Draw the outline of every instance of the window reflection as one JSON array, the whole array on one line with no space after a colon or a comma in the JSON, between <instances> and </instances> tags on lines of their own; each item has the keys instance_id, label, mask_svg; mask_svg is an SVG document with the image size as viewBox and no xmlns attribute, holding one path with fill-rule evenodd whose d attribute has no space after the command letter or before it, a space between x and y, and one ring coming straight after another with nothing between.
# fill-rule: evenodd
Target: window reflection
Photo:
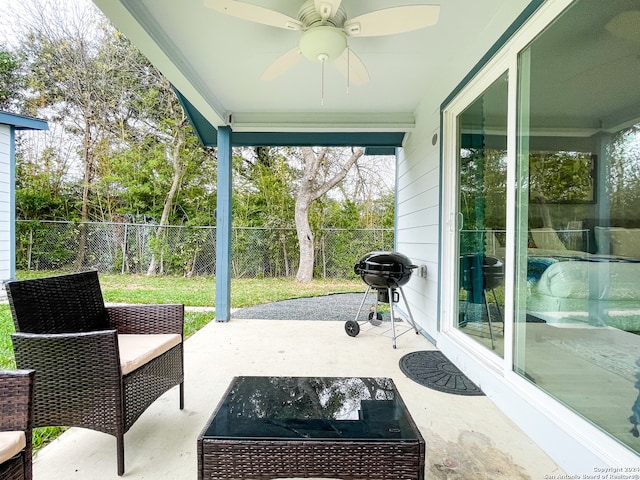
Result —
<instances>
[{"instance_id":1,"label":"window reflection","mask_svg":"<svg viewBox=\"0 0 640 480\"><path fill-rule=\"evenodd\" d=\"M359 409L362 400L394 400L394 385L386 378L349 378L283 377L240 377L235 383L227 399L228 412L232 416L241 416L245 418L262 418L266 416L290 418L331 418L341 420L357 420L359 416Z\"/></svg>"}]
</instances>

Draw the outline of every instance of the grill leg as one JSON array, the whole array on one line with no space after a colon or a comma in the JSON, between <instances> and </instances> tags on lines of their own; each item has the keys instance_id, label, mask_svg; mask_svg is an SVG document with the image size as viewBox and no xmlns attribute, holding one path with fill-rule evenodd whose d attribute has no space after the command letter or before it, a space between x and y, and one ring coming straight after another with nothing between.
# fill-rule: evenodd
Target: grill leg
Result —
<instances>
[{"instance_id":1,"label":"grill leg","mask_svg":"<svg viewBox=\"0 0 640 480\"><path fill-rule=\"evenodd\" d=\"M376 299L374 305L374 318L376 318L377 320L378 310L378 296L376 291Z\"/></svg>"},{"instance_id":2,"label":"grill leg","mask_svg":"<svg viewBox=\"0 0 640 480\"><path fill-rule=\"evenodd\" d=\"M367 297L370 292L371 288L371 286L368 286L366 291L364 295L356 315L355 320L357 322L362 309ZM377 306L377 301L376 303L376 308Z\"/></svg>"},{"instance_id":3,"label":"grill leg","mask_svg":"<svg viewBox=\"0 0 640 480\"><path fill-rule=\"evenodd\" d=\"M390 309L391 323L393 348L395 349L396 347L396 338L395 321L395 317L393 303L393 293L392 288L388 288L389 301Z\"/></svg>"},{"instance_id":4,"label":"grill leg","mask_svg":"<svg viewBox=\"0 0 640 480\"><path fill-rule=\"evenodd\" d=\"M492 325L491 313L490 312L487 292L485 289L483 292L484 297L484 301L487 312L488 323L489 327L491 342L492 350L495 350L495 342L493 330Z\"/></svg>"},{"instance_id":5,"label":"grill leg","mask_svg":"<svg viewBox=\"0 0 640 480\"><path fill-rule=\"evenodd\" d=\"M402 287L399 287L400 292L409 316L410 323L414 330L416 334L419 334L419 331L417 327L413 317L407 300L404 294Z\"/></svg>"},{"instance_id":6,"label":"grill leg","mask_svg":"<svg viewBox=\"0 0 640 480\"><path fill-rule=\"evenodd\" d=\"M501 322L503 321L502 310L501 312L500 306L498 302L497 297L495 291L495 289L491 289L495 304L498 311L499 318Z\"/></svg>"}]
</instances>

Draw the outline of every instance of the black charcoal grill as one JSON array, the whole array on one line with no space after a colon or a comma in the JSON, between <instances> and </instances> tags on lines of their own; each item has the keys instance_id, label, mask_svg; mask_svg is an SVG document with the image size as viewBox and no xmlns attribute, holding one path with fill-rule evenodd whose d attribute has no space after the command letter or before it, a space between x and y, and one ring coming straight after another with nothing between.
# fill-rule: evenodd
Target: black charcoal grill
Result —
<instances>
[{"instance_id":1,"label":"black charcoal grill","mask_svg":"<svg viewBox=\"0 0 640 480\"><path fill-rule=\"evenodd\" d=\"M345 329L348 335L355 337L360 331L360 325L358 319L365 301L372 288L377 292L376 302L368 317L368 322L374 326L380 326L382 322L382 316L378 311L378 303L389 303L390 307L391 327L391 334L393 341L393 347L396 348L396 335L394 303L398 303L400 295L403 299L407 310L407 320L415 331L419 333L412 316L402 288L409 280L413 270L417 268L408 257L398 252L380 251L366 253L354 266L354 272L361 277L368 287L355 319L346 322Z\"/></svg>"},{"instance_id":2,"label":"black charcoal grill","mask_svg":"<svg viewBox=\"0 0 640 480\"><path fill-rule=\"evenodd\" d=\"M369 252L361 258L359 262L354 265L354 272L360 276L366 284L375 289L379 289L398 288L405 284L409 281L412 272L417 266L412 264L408 257L398 252Z\"/></svg>"}]
</instances>

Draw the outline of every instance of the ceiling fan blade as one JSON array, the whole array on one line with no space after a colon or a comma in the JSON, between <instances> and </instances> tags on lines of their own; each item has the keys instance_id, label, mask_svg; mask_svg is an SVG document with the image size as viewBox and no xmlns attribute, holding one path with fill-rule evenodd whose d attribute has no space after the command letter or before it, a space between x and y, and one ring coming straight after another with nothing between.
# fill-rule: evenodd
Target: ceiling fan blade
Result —
<instances>
[{"instance_id":1,"label":"ceiling fan blade","mask_svg":"<svg viewBox=\"0 0 640 480\"><path fill-rule=\"evenodd\" d=\"M303 58L303 56L300 52L298 47L295 47L281 56L265 70L260 79L264 81L269 81L274 79L281 75L291 68Z\"/></svg>"},{"instance_id":2,"label":"ceiling fan blade","mask_svg":"<svg viewBox=\"0 0 640 480\"><path fill-rule=\"evenodd\" d=\"M337 58L333 63L340 73L348 79L351 85L359 86L368 82L370 78L365 65L358 55L349 48L347 48L340 57Z\"/></svg>"},{"instance_id":3,"label":"ceiling fan blade","mask_svg":"<svg viewBox=\"0 0 640 480\"><path fill-rule=\"evenodd\" d=\"M438 21L440 9L440 5L412 5L408 6L402 6L379 10L356 17L345 22L344 29L346 34L352 36L367 37L388 35L402 33L411 31L434 25Z\"/></svg>"},{"instance_id":4,"label":"ceiling fan blade","mask_svg":"<svg viewBox=\"0 0 640 480\"><path fill-rule=\"evenodd\" d=\"M341 4L341 0L314 0L316 10L321 17L323 21L334 16Z\"/></svg>"},{"instance_id":5,"label":"ceiling fan blade","mask_svg":"<svg viewBox=\"0 0 640 480\"><path fill-rule=\"evenodd\" d=\"M284 14L263 7L234 0L204 0L204 6L217 11L223 13L249 21L261 24L272 26L289 30L301 30L302 23L295 19Z\"/></svg>"}]
</instances>

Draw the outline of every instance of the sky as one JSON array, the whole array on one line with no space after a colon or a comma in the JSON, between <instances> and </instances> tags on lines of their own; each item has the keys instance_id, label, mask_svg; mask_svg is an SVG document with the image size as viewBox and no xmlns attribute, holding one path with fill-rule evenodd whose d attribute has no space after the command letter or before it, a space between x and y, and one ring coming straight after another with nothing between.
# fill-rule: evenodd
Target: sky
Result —
<instances>
[{"instance_id":1,"label":"sky","mask_svg":"<svg viewBox=\"0 0 640 480\"><path fill-rule=\"evenodd\" d=\"M15 30L15 13L16 9L20 9L21 2L13 2L10 0L0 0L0 12L2 12L2 16L0 18L0 45L4 45L13 46L15 38L14 32Z\"/></svg>"},{"instance_id":2,"label":"sky","mask_svg":"<svg viewBox=\"0 0 640 480\"><path fill-rule=\"evenodd\" d=\"M95 8L90 0L0 0L0 12L2 12L2 16L0 16L0 44L5 44L9 46L14 46L20 33L25 27L25 23L31 15L30 11L44 10L47 5L52 11L54 6L57 14L71 12L76 9L84 8L88 7Z\"/></svg>"}]
</instances>

